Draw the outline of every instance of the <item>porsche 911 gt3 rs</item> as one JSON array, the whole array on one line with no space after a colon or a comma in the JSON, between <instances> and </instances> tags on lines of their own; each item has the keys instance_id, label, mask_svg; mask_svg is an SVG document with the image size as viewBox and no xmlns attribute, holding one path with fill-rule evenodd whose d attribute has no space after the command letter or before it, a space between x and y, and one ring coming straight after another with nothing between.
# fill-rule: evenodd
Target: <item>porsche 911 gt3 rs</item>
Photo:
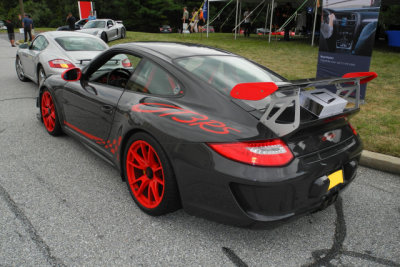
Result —
<instances>
[{"instance_id":1,"label":"porsche 911 gt3 rs","mask_svg":"<svg viewBox=\"0 0 400 267\"><path fill-rule=\"evenodd\" d=\"M361 139L347 120L359 110L359 84L377 77L374 73L352 73L339 78L290 81L262 66L229 52L197 45L176 43L140 42L114 46L93 59L83 70L72 68L60 76L49 77L40 89L37 102L44 125L49 134L56 136L63 132L78 139L87 147L119 170L134 200L140 209L151 215L162 215L183 207L189 213L232 225L249 226L282 221L323 208L335 201L340 191L354 179L362 149ZM321 87L327 85L337 88L336 93ZM354 105L344 100L356 96ZM305 90L316 86L317 90Z\"/></svg>"}]
</instances>

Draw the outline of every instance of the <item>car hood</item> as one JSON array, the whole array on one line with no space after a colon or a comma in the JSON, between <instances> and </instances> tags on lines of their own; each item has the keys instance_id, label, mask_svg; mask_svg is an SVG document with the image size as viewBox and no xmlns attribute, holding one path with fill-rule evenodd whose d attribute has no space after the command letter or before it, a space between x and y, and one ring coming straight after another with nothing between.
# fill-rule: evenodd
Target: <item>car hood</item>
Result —
<instances>
[{"instance_id":1,"label":"car hood","mask_svg":"<svg viewBox=\"0 0 400 267\"><path fill-rule=\"evenodd\" d=\"M77 32L80 32L90 34L95 35L95 33L100 31L103 29L97 28L91 28L89 29L85 29L77 30Z\"/></svg>"}]
</instances>

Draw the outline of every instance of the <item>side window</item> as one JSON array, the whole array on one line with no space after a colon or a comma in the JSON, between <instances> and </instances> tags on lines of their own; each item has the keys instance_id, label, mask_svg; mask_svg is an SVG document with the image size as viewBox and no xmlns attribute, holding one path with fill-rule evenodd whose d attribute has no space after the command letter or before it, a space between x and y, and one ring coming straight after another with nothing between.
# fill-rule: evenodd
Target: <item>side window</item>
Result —
<instances>
[{"instance_id":1,"label":"side window","mask_svg":"<svg viewBox=\"0 0 400 267\"><path fill-rule=\"evenodd\" d=\"M126 89L138 92L160 95L178 95L183 93L180 85L177 80L159 66L154 63L150 61L146 60L141 65L134 75L131 78L128 82Z\"/></svg>"},{"instance_id":2,"label":"side window","mask_svg":"<svg viewBox=\"0 0 400 267\"><path fill-rule=\"evenodd\" d=\"M118 53L108 60L89 76L89 81L94 83L98 83L105 84L121 88L125 88L128 81L134 71L141 60L141 58L130 54Z\"/></svg>"},{"instance_id":3,"label":"side window","mask_svg":"<svg viewBox=\"0 0 400 267\"><path fill-rule=\"evenodd\" d=\"M42 51L43 50L47 47L48 43L44 36L38 36L34 41L32 44L32 50L38 51Z\"/></svg>"},{"instance_id":4,"label":"side window","mask_svg":"<svg viewBox=\"0 0 400 267\"><path fill-rule=\"evenodd\" d=\"M107 25L108 27L113 26L113 23L110 19L108 22L107 20Z\"/></svg>"}]
</instances>

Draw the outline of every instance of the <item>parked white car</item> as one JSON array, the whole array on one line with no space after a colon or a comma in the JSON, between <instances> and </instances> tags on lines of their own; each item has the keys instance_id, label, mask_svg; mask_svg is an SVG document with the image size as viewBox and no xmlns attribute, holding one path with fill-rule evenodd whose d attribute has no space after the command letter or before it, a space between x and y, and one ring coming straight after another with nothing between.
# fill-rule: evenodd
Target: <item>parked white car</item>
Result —
<instances>
[{"instance_id":1,"label":"parked white car","mask_svg":"<svg viewBox=\"0 0 400 267\"><path fill-rule=\"evenodd\" d=\"M90 34L101 38L104 42L108 42L113 40L125 38L126 34L126 30L124 26L121 21L116 21L109 19L95 19L97 20L92 20L86 23L81 30L77 31L80 32Z\"/></svg>"},{"instance_id":2,"label":"parked white car","mask_svg":"<svg viewBox=\"0 0 400 267\"><path fill-rule=\"evenodd\" d=\"M103 51L108 49L108 45L98 38L90 35L81 33L67 31L52 31L42 33L37 36L30 45L25 43L20 45L16 54L16 71L18 78L22 81L26 81L31 80L40 85L46 77L56 74L60 75L67 69L74 67L82 68L89 63L92 59Z\"/></svg>"}]
</instances>

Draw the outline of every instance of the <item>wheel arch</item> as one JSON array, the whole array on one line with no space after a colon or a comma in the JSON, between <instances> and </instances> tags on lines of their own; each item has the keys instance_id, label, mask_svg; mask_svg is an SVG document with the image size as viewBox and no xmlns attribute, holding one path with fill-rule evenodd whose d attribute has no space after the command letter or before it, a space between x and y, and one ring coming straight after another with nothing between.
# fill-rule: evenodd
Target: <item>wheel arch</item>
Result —
<instances>
[{"instance_id":1,"label":"wheel arch","mask_svg":"<svg viewBox=\"0 0 400 267\"><path fill-rule=\"evenodd\" d=\"M44 71L44 68L42 64L42 63L39 62L36 67L36 79L38 84L39 82L39 71L41 67L42 67Z\"/></svg>"}]
</instances>

